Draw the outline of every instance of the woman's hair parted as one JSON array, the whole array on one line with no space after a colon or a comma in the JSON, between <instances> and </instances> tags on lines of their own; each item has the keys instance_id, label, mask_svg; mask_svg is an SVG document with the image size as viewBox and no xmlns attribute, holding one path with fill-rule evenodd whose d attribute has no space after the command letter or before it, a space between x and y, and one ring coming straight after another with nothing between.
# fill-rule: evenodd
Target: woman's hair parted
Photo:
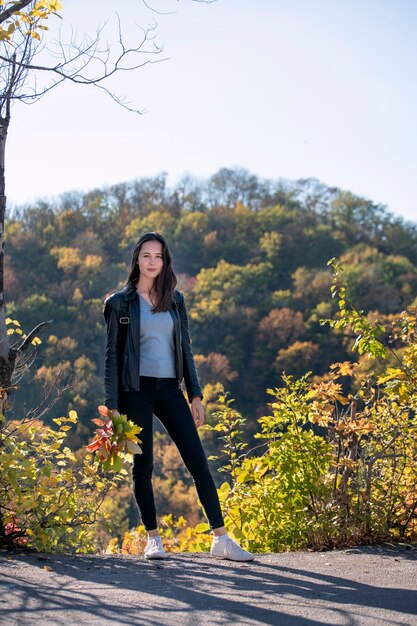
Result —
<instances>
[{"instance_id":1,"label":"woman's hair parted","mask_svg":"<svg viewBox=\"0 0 417 626\"><path fill-rule=\"evenodd\" d=\"M140 274L138 260L141 248L144 243L148 241L159 241L162 245L163 270L155 279L154 286L156 293L156 302L152 312L159 312L168 311L171 306L173 300L175 288L177 284L177 278L174 271L173 266L172 256L165 238L159 232L149 232L142 235L136 244L133 252L130 273L126 285L130 290L135 290Z\"/></svg>"}]
</instances>

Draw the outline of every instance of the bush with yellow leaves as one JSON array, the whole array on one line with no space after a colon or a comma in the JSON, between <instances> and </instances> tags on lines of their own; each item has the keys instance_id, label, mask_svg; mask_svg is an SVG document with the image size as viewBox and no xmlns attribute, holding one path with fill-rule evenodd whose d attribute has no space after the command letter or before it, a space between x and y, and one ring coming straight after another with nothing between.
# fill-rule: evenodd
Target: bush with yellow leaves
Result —
<instances>
[{"instance_id":1,"label":"bush with yellow leaves","mask_svg":"<svg viewBox=\"0 0 417 626\"><path fill-rule=\"evenodd\" d=\"M20 546L48 552L73 551L80 553L94 552L102 548L98 541L98 531L104 524L110 528L110 522L100 508L108 491L122 481L127 472L123 470L117 474L109 470L104 474L97 461L90 455L80 451L76 456L65 443L71 427L78 422L76 411L70 411L68 416L54 419L58 429L47 427L37 420L8 421L0 414L0 504L1 520L0 545L8 547Z\"/></svg>"},{"instance_id":2,"label":"bush with yellow leaves","mask_svg":"<svg viewBox=\"0 0 417 626\"><path fill-rule=\"evenodd\" d=\"M195 527L188 526L185 518L181 516L175 520L171 514L160 517L159 524L160 534L163 540L164 547L167 552L205 552L209 551L211 544L211 535L203 534L210 527L206 524L199 524ZM106 550L106 554L133 554L135 555L143 553L147 542L147 533L143 524L125 533L123 540L120 547L117 538L112 538L108 543Z\"/></svg>"},{"instance_id":3,"label":"bush with yellow leaves","mask_svg":"<svg viewBox=\"0 0 417 626\"><path fill-rule=\"evenodd\" d=\"M339 314L335 320L326 320L338 332L342 331L356 337L353 348L377 362L376 372L361 373L358 363L335 363L321 380L310 381L309 373L299 379L283 375L284 387L267 390L273 398L270 414L259 419L260 431L255 436L264 443L248 453L244 439L245 419L232 407L226 393L222 397L216 425L206 427L218 432L223 444L220 471L226 472L229 479L220 486L219 495L225 511L227 528L245 547L254 552L341 546L382 541L417 541L417 319L415 309L391 318L389 328L371 320L351 305L346 284L341 281L342 269L332 260L334 270L332 296L338 298ZM381 364L386 360L387 364L381 374Z\"/></svg>"}]
</instances>

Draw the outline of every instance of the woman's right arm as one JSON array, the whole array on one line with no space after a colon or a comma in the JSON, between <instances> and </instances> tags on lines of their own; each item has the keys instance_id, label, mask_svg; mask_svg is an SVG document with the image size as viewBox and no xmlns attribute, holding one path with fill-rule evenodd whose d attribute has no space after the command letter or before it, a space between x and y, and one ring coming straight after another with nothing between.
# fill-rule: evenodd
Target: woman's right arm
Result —
<instances>
[{"instance_id":1,"label":"woman's right arm","mask_svg":"<svg viewBox=\"0 0 417 626\"><path fill-rule=\"evenodd\" d=\"M107 326L107 336L105 354L104 382L105 396L105 406L110 409L118 409L118 337L119 325L116 311L110 298L105 301L104 314Z\"/></svg>"}]
</instances>

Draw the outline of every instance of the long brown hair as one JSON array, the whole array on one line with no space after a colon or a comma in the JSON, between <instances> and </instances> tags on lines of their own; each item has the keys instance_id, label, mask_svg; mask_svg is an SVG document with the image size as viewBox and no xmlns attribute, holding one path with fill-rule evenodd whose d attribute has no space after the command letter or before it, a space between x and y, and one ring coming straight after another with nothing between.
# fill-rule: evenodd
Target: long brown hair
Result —
<instances>
[{"instance_id":1,"label":"long brown hair","mask_svg":"<svg viewBox=\"0 0 417 626\"><path fill-rule=\"evenodd\" d=\"M177 278L174 271L172 256L165 238L159 232L149 232L142 235L136 244L132 254L131 270L126 284L128 291L135 290L140 274L138 259L141 247L146 241L159 241L162 245L163 268L161 273L155 278L153 287L156 293L156 302L152 310L156 312L168 311L172 304L175 288L177 284Z\"/></svg>"}]
</instances>

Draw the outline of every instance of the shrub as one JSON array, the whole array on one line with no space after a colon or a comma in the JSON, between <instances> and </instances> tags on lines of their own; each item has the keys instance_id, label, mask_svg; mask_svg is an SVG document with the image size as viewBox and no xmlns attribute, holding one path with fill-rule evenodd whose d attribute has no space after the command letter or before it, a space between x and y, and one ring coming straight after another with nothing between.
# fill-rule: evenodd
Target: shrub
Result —
<instances>
[{"instance_id":1,"label":"shrub","mask_svg":"<svg viewBox=\"0 0 417 626\"><path fill-rule=\"evenodd\" d=\"M197 525L195 528L188 526L186 521L181 515L176 521L171 514L161 517L159 525L160 534L163 540L164 545L166 552L180 552L184 551L201 552L205 552L209 550L211 543L211 537L200 532L209 527L205 524ZM143 525L139 526L125 533L120 547L117 538L112 539L108 542L106 553L111 554L143 554L147 541L147 533Z\"/></svg>"},{"instance_id":2,"label":"shrub","mask_svg":"<svg viewBox=\"0 0 417 626\"><path fill-rule=\"evenodd\" d=\"M101 547L98 540L99 530L103 525L110 527L110 521L100 507L109 490L118 484L126 473L125 469L119 475L109 471L104 475L98 463L93 460L92 455L80 452L76 456L65 443L72 425L79 421L74 410L68 416L55 419L58 429L50 428L37 421L25 419L20 422L6 420L4 416L0 415L0 463L2 467L0 478L1 516L3 530L0 542L7 547L22 546L48 552L71 551L82 553L97 551Z\"/></svg>"},{"instance_id":3,"label":"shrub","mask_svg":"<svg viewBox=\"0 0 417 626\"><path fill-rule=\"evenodd\" d=\"M333 270L332 296L338 299L339 313L335 320L324 320L335 329L355 336L354 349L382 363L389 353L395 359L396 367L386 366L383 374L360 375L357 364L346 362L332 365L328 374L320 380L310 381L309 373L298 380L283 374L284 387L267 390L273 397L270 414L259 419L260 431L254 436L265 442L259 447L247 452L243 437L245 421L231 406L233 401L225 394L220 397L220 408L216 414L218 424L206 428L219 432L223 444L220 470L228 474L228 480L220 486L219 495L225 509L227 529L251 551L276 551L288 549L333 547L389 540L413 541L417 539L417 321L415 309L392 317L390 328L371 321L353 307L347 295L347 285L341 281L342 269L332 260Z\"/></svg>"}]
</instances>

